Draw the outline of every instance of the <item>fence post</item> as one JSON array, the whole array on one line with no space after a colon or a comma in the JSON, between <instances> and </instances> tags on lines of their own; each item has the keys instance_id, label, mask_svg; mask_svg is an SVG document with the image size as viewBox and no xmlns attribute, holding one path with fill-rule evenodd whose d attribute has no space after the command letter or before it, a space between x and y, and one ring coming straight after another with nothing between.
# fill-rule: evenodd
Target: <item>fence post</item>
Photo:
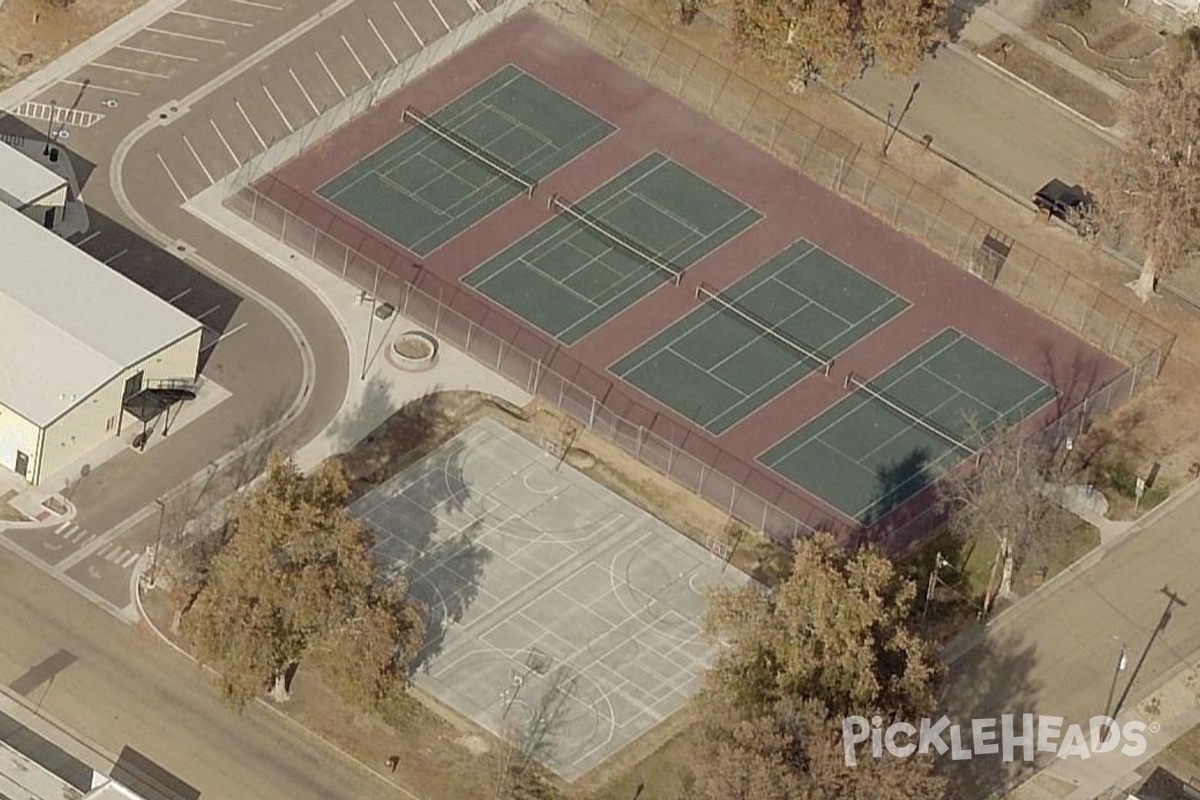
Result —
<instances>
[{"instance_id":1,"label":"fence post","mask_svg":"<svg viewBox=\"0 0 1200 800\"><path fill-rule=\"evenodd\" d=\"M504 342L500 340L497 352L497 357L494 371L503 375L500 369L500 365L502 360L504 347ZM474 323L468 322L468 344L471 330L474 326ZM467 352L469 353L469 348Z\"/></svg>"},{"instance_id":2,"label":"fence post","mask_svg":"<svg viewBox=\"0 0 1200 800\"><path fill-rule=\"evenodd\" d=\"M644 426L638 424L637 431L637 435L635 447L635 456L641 461L644 429Z\"/></svg>"},{"instance_id":3,"label":"fence post","mask_svg":"<svg viewBox=\"0 0 1200 800\"><path fill-rule=\"evenodd\" d=\"M588 424L588 429L590 430L594 429L597 399L592 395Z\"/></svg>"},{"instance_id":4,"label":"fence post","mask_svg":"<svg viewBox=\"0 0 1200 800\"><path fill-rule=\"evenodd\" d=\"M1135 388L1137 384L1138 363L1134 363L1131 368L1131 376L1129 396L1128 399L1131 400L1135 393Z\"/></svg>"}]
</instances>

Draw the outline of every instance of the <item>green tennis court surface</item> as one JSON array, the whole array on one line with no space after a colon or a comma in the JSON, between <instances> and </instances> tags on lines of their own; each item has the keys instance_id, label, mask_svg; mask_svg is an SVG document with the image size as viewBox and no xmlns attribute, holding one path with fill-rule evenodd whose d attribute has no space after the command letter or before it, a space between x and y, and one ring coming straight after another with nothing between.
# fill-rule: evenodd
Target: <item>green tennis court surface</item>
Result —
<instances>
[{"instance_id":1,"label":"green tennis court surface","mask_svg":"<svg viewBox=\"0 0 1200 800\"><path fill-rule=\"evenodd\" d=\"M674 276L662 264L680 272L721 246L758 220L761 214L664 156L654 152L581 200L576 207L604 231L616 234L620 243L571 217L560 214L466 275L463 281L569 346ZM645 254L657 259L659 266L645 259Z\"/></svg>"},{"instance_id":2,"label":"green tennis court surface","mask_svg":"<svg viewBox=\"0 0 1200 800\"><path fill-rule=\"evenodd\" d=\"M822 365L803 351L832 358L906 309L910 303L811 243L801 239L720 294L752 319L748 320L712 299L610 367L610 371L713 433L720 434Z\"/></svg>"},{"instance_id":3,"label":"green tennis court surface","mask_svg":"<svg viewBox=\"0 0 1200 800\"><path fill-rule=\"evenodd\" d=\"M948 328L869 382L870 389L880 393L883 400L866 390L850 388L851 394L758 457L759 461L862 523L873 522L901 504L973 453L970 446L955 446L948 438L972 445L972 431L997 430L1020 422L1057 396L1057 390L952 328ZM894 406L921 417L933 430L914 422Z\"/></svg>"},{"instance_id":4,"label":"green tennis court surface","mask_svg":"<svg viewBox=\"0 0 1200 800\"><path fill-rule=\"evenodd\" d=\"M545 177L614 132L616 128L511 64L428 118L430 123L479 153L477 158L428 129L397 120L397 126L408 130L318 189L320 195L420 256L428 254L526 189L493 167L497 163L534 182Z\"/></svg>"}]
</instances>

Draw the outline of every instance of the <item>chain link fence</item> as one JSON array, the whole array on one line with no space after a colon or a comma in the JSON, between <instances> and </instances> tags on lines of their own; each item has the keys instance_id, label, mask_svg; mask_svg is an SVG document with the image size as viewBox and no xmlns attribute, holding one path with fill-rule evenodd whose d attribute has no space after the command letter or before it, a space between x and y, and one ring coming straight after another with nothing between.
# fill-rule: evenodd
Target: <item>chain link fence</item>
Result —
<instances>
[{"instance_id":1,"label":"chain link fence","mask_svg":"<svg viewBox=\"0 0 1200 800\"><path fill-rule=\"evenodd\" d=\"M666 421L631 398L617 382L590 369L502 315L468 291L425 270L377 240L344 225L305 194L282 182L270 171L374 104L380 95L379 86L367 86L306 127L243 167L226 186L225 205L263 230L441 338L555 407L636 459L666 475L745 524L782 543L821 529L847 539L863 534L856 526L833 518L805 494L757 464L747 464L712 443ZM615 3L607 10L553 3L540 9L596 48L732 128L808 176L846 196L934 248L960 266L1057 321L1131 367L1075 407L1061 410L1042 434L1050 445L1079 434L1092 419L1123 404L1156 378L1175 338L1172 333L1021 245L851 143ZM898 547L927 533L939 520L933 504L917 502L885 518L886 529L867 532ZM522 6L524 0L489 11L475 35L493 27ZM420 71L403 65L397 88ZM451 46L460 47L472 38L457 36Z\"/></svg>"}]
</instances>

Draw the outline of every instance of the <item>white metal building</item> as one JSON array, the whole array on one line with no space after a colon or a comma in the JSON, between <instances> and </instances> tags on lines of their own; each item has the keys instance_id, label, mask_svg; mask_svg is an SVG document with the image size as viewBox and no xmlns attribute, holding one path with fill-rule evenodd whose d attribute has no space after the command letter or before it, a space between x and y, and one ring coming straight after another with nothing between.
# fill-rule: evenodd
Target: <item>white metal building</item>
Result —
<instances>
[{"instance_id":1,"label":"white metal building","mask_svg":"<svg viewBox=\"0 0 1200 800\"><path fill-rule=\"evenodd\" d=\"M190 383L196 378L203 325L20 213L0 204L0 465L36 484L77 461L98 445L118 435L129 399L156 388Z\"/></svg>"},{"instance_id":2,"label":"white metal building","mask_svg":"<svg viewBox=\"0 0 1200 800\"><path fill-rule=\"evenodd\" d=\"M49 229L60 217L68 199L68 180L0 139L0 203L17 210Z\"/></svg>"}]
</instances>

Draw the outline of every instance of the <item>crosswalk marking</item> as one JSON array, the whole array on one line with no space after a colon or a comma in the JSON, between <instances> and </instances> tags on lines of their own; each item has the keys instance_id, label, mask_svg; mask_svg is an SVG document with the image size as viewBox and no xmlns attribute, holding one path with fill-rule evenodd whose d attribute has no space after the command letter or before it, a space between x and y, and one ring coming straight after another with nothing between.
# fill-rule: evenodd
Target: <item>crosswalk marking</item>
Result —
<instances>
[{"instance_id":1,"label":"crosswalk marking","mask_svg":"<svg viewBox=\"0 0 1200 800\"><path fill-rule=\"evenodd\" d=\"M52 121L56 123L86 128L95 124L104 118L104 114L95 112L32 101L25 101L11 110L13 115L43 121Z\"/></svg>"},{"instance_id":2,"label":"crosswalk marking","mask_svg":"<svg viewBox=\"0 0 1200 800\"><path fill-rule=\"evenodd\" d=\"M130 552L128 556L121 565L123 568L127 569L133 567L141 557L139 553L135 552Z\"/></svg>"},{"instance_id":3,"label":"crosswalk marking","mask_svg":"<svg viewBox=\"0 0 1200 800\"><path fill-rule=\"evenodd\" d=\"M58 526L55 531L56 535L61 535L65 529L69 528L73 524L69 519Z\"/></svg>"},{"instance_id":4,"label":"crosswalk marking","mask_svg":"<svg viewBox=\"0 0 1200 800\"><path fill-rule=\"evenodd\" d=\"M130 569L137 563L141 556L141 551L132 551L113 542L104 542L88 555L92 557L101 558L121 569ZM56 535L69 542L84 547L100 537L87 529L68 520L60 524L54 531Z\"/></svg>"}]
</instances>

